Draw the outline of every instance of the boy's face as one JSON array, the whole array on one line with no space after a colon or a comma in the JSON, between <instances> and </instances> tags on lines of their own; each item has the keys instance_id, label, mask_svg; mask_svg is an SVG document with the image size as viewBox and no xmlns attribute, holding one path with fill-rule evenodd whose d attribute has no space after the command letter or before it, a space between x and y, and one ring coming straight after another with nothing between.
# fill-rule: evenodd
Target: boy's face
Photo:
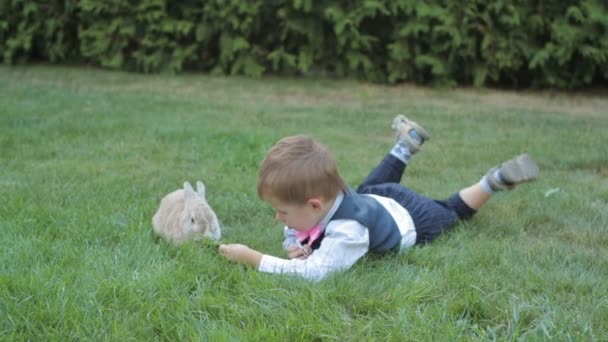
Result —
<instances>
[{"instance_id":1,"label":"boy's face","mask_svg":"<svg viewBox=\"0 0 608 342\"><path fill-rule=\"evenodd\" d=\"M305 231L309 230L317 224L323 217L323 206L317 199L312 199L303 204L298 204L286 203L274 198L268 198L267 200L276 211L275 218L289 227L298 231Z\"/></svg>"}]
</instances>

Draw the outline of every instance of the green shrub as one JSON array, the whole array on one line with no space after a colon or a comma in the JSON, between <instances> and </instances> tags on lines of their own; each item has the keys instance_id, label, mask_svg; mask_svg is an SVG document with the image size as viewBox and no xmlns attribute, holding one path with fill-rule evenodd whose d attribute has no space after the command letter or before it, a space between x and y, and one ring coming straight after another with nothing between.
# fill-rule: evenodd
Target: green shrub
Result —
<instances>
[{"instance_id":1,"label":"green shrub","mask_svg":"<svg viewBox=\"0 0 608 342\"><path fill-rule=\"evenodd\" d=\"M23 63L36 60L55 62L64 62L78 57L77 25L78 21L77 12L77 2L68 0L29 1L25 0L0 0L0 57L6 63Z\"/></svg>"},{"instance_id":2,"label":"green shrub","mask_svg":"<svg viewBox=\"0 0 608 342\"><path fill-rule=\"evenodd\" d=\"M321 1L303 0L248 1L224 0L170 2L165 0L103 1L88 0L62 1L0 0L0 54L4 63L24 63L41 60L56 63L78 61L109 68L148 72L195 70L220 74L239 74L256 77L269 73L295 75L327 75L387 83L412 82L427 84L447 84L504 85L514 87L551 87L565 89L577 88L608 80L608 8L607 3L594 0L483 1L479 0L454 1L392 0Z\"/></svg>"}]
</instances>

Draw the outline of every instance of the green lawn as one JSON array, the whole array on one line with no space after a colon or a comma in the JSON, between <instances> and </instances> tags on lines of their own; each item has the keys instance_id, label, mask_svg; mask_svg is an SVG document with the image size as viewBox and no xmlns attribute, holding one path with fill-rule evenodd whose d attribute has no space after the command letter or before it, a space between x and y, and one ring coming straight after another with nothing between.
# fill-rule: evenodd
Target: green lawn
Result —
<instances>
[{"instance_id":1,"label":"green lawn","mask_svg":"<svg viewBox=\"0 0 608 342\"><path fill-rule=\"evenodd\" d=\"M78 68L37 67L0 69L0 340L122 340L378 341L529 340L608 340L608 96L459 89L435 90L410 86L390 87L331 80L222 78L203 75L152 76ZM298 133L312 134L331 148L348 183L355 187L393 145L390 123L396 113L404 113L428 127L434 136L411 162L404 183L432 197L443 197L476 181L493 165L527 150L541 166L541 179L511 192L497 194L477 216L428 246L416 247L399 256L365 258L352 269L315 284L300 279L263 274L220 258L213 247L200 242L174 247L155 237L150 222L162 196L188 181L204 180L209 200L223 224L223 242L241 242L267 253L281 255L282 228L270 207L256 198L257 168L267 149L281 137Z\"/></svg>"}]
</instances>

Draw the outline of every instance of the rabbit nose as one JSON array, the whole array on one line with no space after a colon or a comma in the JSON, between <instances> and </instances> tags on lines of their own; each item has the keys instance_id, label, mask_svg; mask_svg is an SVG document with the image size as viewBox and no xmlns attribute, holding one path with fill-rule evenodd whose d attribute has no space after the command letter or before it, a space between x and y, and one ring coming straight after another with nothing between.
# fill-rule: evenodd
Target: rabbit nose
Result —
<instances>
[{"instance_id":1,"label":"rabbit nose","mask_svg":"<svg viewBox=\"0 0 608 342\"><path fill-rule=\"evenodd\" d=\"M208 232L208 237L216 241L219 241L221 237L221 232L220 227L212 227Z\"/></svg>"}]
</instances>

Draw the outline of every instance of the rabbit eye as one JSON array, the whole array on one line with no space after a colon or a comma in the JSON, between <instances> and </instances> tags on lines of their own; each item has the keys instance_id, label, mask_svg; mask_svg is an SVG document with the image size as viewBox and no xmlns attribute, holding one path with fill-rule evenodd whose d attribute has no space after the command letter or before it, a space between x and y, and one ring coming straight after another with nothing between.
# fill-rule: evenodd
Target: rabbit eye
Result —
<instances>
[{"instance_id":1,"label":"rabbit eye","mask_svg":"<svg viewBox=\"0 0 608 342\"><path fill-rule=\"evenodd\" d=\"M195 221L194 217L191 217L191 223L194 224L195 222Z\"/></svg>"}]
</instances>

